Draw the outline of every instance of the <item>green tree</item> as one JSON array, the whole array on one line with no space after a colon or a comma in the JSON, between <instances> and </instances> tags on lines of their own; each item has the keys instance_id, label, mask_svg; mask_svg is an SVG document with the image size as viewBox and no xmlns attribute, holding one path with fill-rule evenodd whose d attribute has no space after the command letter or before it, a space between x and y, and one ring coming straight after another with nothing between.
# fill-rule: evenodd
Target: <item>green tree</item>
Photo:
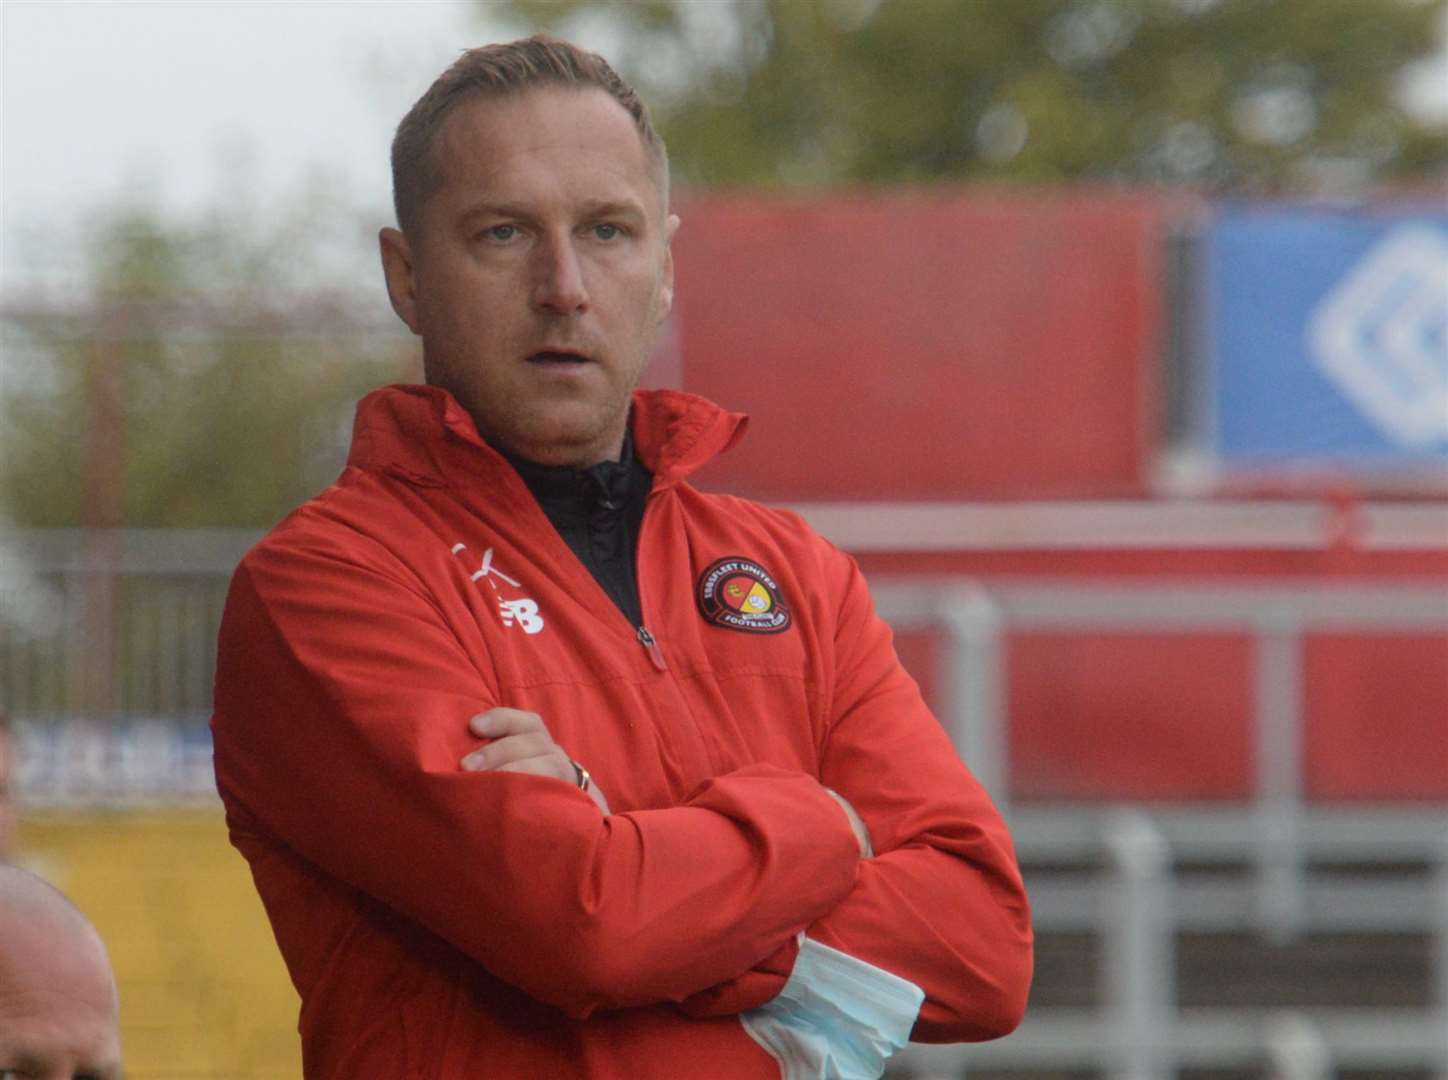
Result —
<instances>
[{"instance_id":1,"label":"green tree","mask_svg":"<svg viewBox=\"0 0 1448 1080\"><path fill-rule=\"evenodd\" d=\"M653 102L680 179L698 186L805 186L936 180L1029 182L1092 181L1188 184L1212 191L1348 189L1395 176L1440 172L1448 161L1448 130L1428 126L1404 110L1399 89L1404 70L1434 54L1445 0L710 0L510 0L486 5L488 15L510 17L515 28L544 28L600 46Z\"/></svg>"},{"instance_id":2,"label":"green tree","mask_svg":"<svg viewBox=\"0 0 1448 1080\"><path fill-rule=\"evenodd\" d=\"M115 208L101 215L83 256L82 287L65 295L8 292L3 302L4 392L0 396L0 518L22 526L128 525L157 527L266 526L334 478L342 463L354 400L369 388L405 376L413 349L376 296L360 300L325 265L340 221L325 227L325 207L313 200L267 230L217 217L195 224L170 224L149 208Z\"/></svg>"}]
</instances>

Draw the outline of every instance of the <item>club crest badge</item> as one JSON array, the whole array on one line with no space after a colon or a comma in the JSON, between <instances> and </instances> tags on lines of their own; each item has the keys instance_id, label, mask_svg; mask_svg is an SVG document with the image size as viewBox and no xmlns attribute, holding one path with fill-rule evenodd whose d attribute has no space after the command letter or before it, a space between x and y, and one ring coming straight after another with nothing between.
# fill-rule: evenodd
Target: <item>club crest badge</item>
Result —
<instances>
[{"instance_id":1,"label":"club crest badge","mask_svg":"<svg viewBox=\"0 0 1448 1080\"><path fill-rule=\"evenodd\" d=\"M715 625L744 632L769 634L784 631L791 624L791 614L782 597L778 584L757 562L738 556L731 556L714 562L701 574L696 587L696 600L700 612L707 621Z\"/></svg>"}]
</instances>

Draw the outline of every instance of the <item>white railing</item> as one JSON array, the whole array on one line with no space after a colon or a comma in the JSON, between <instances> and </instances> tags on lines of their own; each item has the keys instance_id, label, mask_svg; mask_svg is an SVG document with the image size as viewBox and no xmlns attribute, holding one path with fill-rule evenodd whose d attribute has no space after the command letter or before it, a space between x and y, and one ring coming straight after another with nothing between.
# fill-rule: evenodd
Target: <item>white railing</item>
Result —
<instances>
[{"instance_id":1,"label":"white railing","mask_svg":"<svg viewBox=\"0 0 1448 1080\"><path fill-rule=\"evenodd\" d=\"M1308 589L1301 584L1162 584L964 583L954 580L889 579L872 585L881 614L900 630L937 630L947 638L941 718L954 742L1022 836L1026 854L1047 857L1100 845L1100 815L1076 804L1057 810L1036 804L1013 813L1008 788L1007 702L1003 692L1001 659L1008 634L1023 632L1077 632L1243 633L1254 640L1253 734L1256 766L1255 789L1249 807L1167 808L1168 838L1182 854L1193 857L1240 857L1247 842L1257 866L1257 926L1273 940L1289 939L1301 931L1306 901L1302 861L1312 855L1375 860L1433 857L1445 808L1373 807L1336 812L1307 806L1302 779L1302 637L1305 632L1384 633L1448 632L1448 589L1440 582L1408 582L1386 586L1336 585Z\"/></svg>"}]
</instances>

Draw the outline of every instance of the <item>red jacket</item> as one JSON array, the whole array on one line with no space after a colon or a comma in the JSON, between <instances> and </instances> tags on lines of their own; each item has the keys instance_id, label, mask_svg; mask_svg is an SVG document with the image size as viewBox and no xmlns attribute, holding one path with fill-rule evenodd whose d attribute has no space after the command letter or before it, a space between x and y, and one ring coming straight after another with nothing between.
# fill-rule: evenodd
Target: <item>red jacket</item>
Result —
<instances>
[{"instance_id":1,"label":"red jacket","mask_svg":"<svg viewBox=\"0 0 1448 1080\"><path fill-rule=\"evenodd\" d=\"M337 483L288 517L244 559L233 579L221 631L213 726L217 778L234 844L247 859L299 994L306 1076L347 1080L457 1077L778 1078L781 1068L742 1027L738 1015L779 995L796 957L799 933L910 981L927 995L911 1037L932 1042L988 1038L1010 1031L1023 1012L1032 956L1027 904L1004 825L903 672L854 562L789 513L694 489L684 478L737 438L745 419L683 392L639 392L633 412L635 447L654 478L638 541L639 587L651 648L566 546L516 474L443 390L393 386L360 403L349 464ZM591 771L612 806L607 817L575 786L545 777L460 770L459 758L478 745L466 720L496 704L537 711L558 743ZM847 819L824 786L848 798L870 829L876 856L862 861Z\"/></svg>"}]
</instances>

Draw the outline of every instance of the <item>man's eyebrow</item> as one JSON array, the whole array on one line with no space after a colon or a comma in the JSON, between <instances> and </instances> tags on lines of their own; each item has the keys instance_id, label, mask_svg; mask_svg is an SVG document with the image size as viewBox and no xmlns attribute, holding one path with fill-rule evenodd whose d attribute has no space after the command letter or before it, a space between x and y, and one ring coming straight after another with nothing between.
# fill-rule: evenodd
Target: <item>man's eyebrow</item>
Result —
<instances>
[{"instance_id":1,"label":"man's eyebrow","mask_svg":"<svg viewBox=\"0 0 1448 1080\"><path fill-rule=\"evenodd\" d=\"M537 208L521 203L501 201L481 201L470 206L460 214L460 221L467 222L481 218L513 218L532 221L537 215ZM618 216L645 216L647 211L640 200L630 197L626 198L587 200L579 204L580 216L587 218Z\"/></svg>"},{"instance_id":2,"label":"man's eyebrow","mask_svg":"<svg viewBox=\"0 0 1448 1080\"><path fill-rule=\"evenodd\" d=\"M636 215L643 216L646 212L640 200L632 198L588 201L583 204L584 216L589 217L603 217Z\"/></svg>"},{"instance_id":3,"label":"man's eyebrow","mask_svg":"<svg viewBox=\"0 0 1448 1080\"><path fill-rule=\"evenodd\" d=\"M460 218L464 222L479 218L492 217L523 218L527 219L533 217L533 211L521 204L498 202L483 201L470 206L461 213Z\"/></svg>"}]
</instances>

